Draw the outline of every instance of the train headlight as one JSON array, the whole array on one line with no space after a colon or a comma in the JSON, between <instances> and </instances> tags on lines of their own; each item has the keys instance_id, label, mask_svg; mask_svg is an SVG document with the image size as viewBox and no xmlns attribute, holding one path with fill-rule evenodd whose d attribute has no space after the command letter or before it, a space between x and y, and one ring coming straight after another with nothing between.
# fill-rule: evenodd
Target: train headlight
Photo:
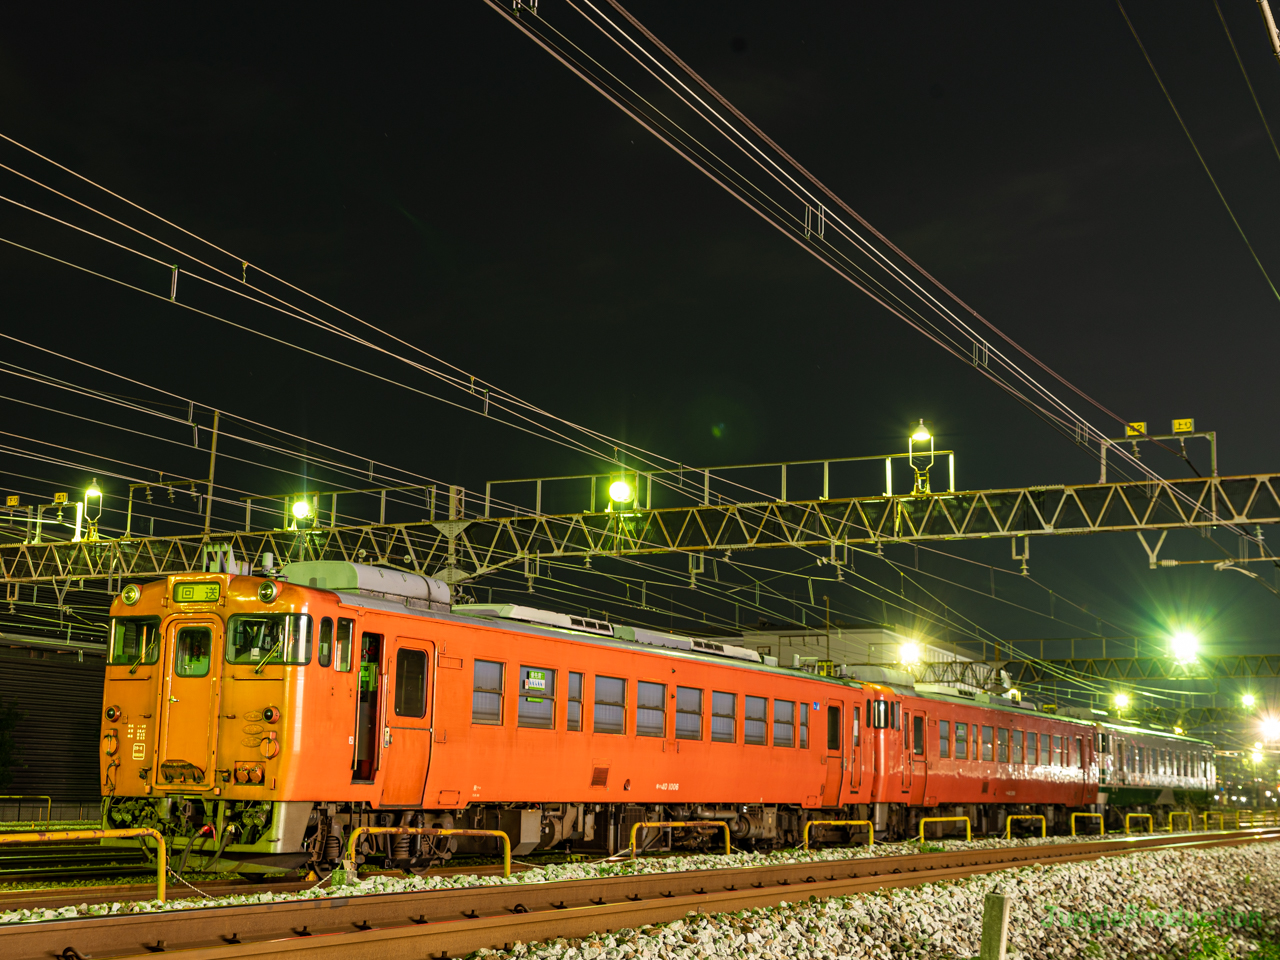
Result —
<instances>
[{"instance_id":1,"label":"train headlight","mask_svg":"<svg viewBox=\"0 0 1280 960\"><path fill-rule=\"evenodd\" d=\"M105 709L105 716L108 721L114 722L120 719L122 715L122 709L115 705L111 705Z\"/></svg>"},{"instance_id":2,"label":"train headlight","mask_svg":"<svg viewBox=\"0 0 1280 960\"><path fill-rule=\"evenodd\" d=\"M259 585L257 593L259 601L266 603L272 603L278 596L280 591L279 584L273 581L266 581Z\"/></svg>"},{"instance_id":3,"label":"train headlight","mask_svg":"<svg viewBox=\"0 0 1280 960\"><path fill-rule=\"evenodd\" d=\"M137 603L140 598L140 588L134 584L129 584L124 587L121 594L121 598L124 603L131 606Z\"/></svg>"},{"instance_id":4,"label":"train headlight","mask_svg":"<svg viewBox=\"0 0 1280 960\"><path fill-rule=\"evenodd\" d=\"M280 719L280 709L270 706L263 710L263 719L268 723L274 724Z\"/></svg>"}]
</instances>

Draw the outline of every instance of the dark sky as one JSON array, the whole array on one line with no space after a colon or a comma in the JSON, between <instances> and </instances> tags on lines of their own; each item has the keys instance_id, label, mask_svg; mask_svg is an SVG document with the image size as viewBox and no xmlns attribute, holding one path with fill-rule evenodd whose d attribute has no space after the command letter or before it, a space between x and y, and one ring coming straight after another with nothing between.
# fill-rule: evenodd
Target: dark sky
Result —
<instances>
[{"instance_id":1,"label":"dark sky","mask_svg":"<svg viewBox=\"0 0 1280 960\"><path fill-rule=\"evenodd\" d=\"M906 424L923 416L958 457L962 489L1091 481L1097 465L985 382L787 243L476 0L420 6L206 8L25 6L8 11L0 45L1 131L365 319L566 417L694 465L881 454L902 449ZM1157 429L1184 415L1219 433L1223 473L1265 472L1280 466L1274 383L1280 306L1244 247L1114 4L635 3L634 13L856 210L1011 336L1108 407ZM0 252L4 331L213 405L433 477L474 485L493 478L579 472L591 466L568 452L12 249ZM1198 623L1221 649L1274 645L1279 598L1242 576L1204 566L1151 572L1133 535L1034 541L1030 571L1046 586L1090 607L1075 627L952 591L946 598L1004 638L1130 633L1154 637L1177 622ZM1264 266L1280 277L1280 168L1211 3L1129 2L1128 11ZM165 448L0 401L13 432L200 477L204 454ZM0 215L0 234L167 295L169 275L8 207ZM243 304L211 298L205 305L238 322L397 378L403 368ZM1224 10L1267 116L1280 123L1280 72L1252 3ZM4 194L89 226L94 220L0 173ZM956 554L1017 569L1003 543L948 546ZM1222 557L1195 534L1171 534L1164 556ZM0 159L61 188L72 182L7 146ZM6 457L12 473L77 483L80 474ZM10 360L73 379L71 370L9 344ZM1021 583L1017 601L1047 612L1048 594ZM562 0L540 0L548 22L575 22ZM1150 462L1170 476L1187 475L1179 460L1151 453ZM870 609L850 593L837 604L852 622ZM938 564L984 589L988 573ZM52 484L11 478L12 488L47 495ZM34 389L6 376L6 397ZM875 470L856 492L879 492ZM805 559L760 558L798 570ZM245 485L286 482L246 473Z\"/></svg>"}]
</instances>

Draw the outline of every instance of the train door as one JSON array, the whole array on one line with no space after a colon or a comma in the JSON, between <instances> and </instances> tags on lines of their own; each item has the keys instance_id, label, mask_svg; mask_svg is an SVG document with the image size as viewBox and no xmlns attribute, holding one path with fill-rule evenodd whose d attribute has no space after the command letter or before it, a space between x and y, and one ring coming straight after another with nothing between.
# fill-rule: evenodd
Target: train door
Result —
<instances>
[{"instance_id":1,"label":"train door","mask_svg":"<svg viewBox=\"0 0 1280 960\"><path fill-rule=\"evenodd\" d=\"M862 760L863 756L861 722L861 707L854 705L850 710L851 715L850 756L849 766L850 770L849 786L851 791L855 793L860 790L862 781Z\"/></svg>"},{"instance_id":2,"label":"train door","mask_svg":"<svg viewBox=\"0 0 1280 960\"><path fill-rule=\"evenodd\" d=\"M218 703L217 689L223 661L222 652L223 631L220 620L210 619L174 621L169 627L162 663L166 664L159 735L160 755L155 781L159 786L182 783L186 789L208 789L214 786L211 768L216 744Z\"/></svg>"},{"instance_id":3,"label":"train door","mask_svg":"<svg viewBox=\"0 0 1280 960\"><path fill-rule=\"evenodd\" d=\"M896 737L895 749L892 751L898 764L901 781L901 793L910 795L912 786L913 770L909 755L910 745L910 732L911 712L903 709L903 704L899 701L889 701L890 717L890 729L895 732L890 735Z\"/></svg>"},{"instance_id":4,"label":"train door","mask_svg":"<svg viewBox=\"0 0 1280 960\"><path fill-rule=\"evenodd\" d=\"M1085 782L1088 776L1088 770L1089 766L1086 755L1086 738L1076 736L1075 741L1075 751L1077 768L1075 780L1079 792L1074 802L1078 804L1083 803L1085 788Z\"/></svg>"},{"instance_id":5,"label":"train door","mask_svg":"<svg viewBox=\"0 0 1280 960\"><path fill-rule=\"evenodd\" d=\"M352 765L352 782L373 782L379 761L381 734L380 730L382 685L380 681L381 652L383 636L364 632L361 641L354 743Z\"/></svg>"},{"instance_id":6,"label":"train door","mask_svg":"<svg viewBox=\"0 0 1280 960\"><path fill-rule=\"evenodd\" d=\"M907 760L911 768L909 804L916 806L923 805L927 786L927 760L926 713L914 710L911 714L910 747L910 754Z\"/></svg>"},{"instance_id":7,"label":"train door","mask_svg":"<svg viewBox=\"0 0 1280 960\"><path fill-rule=\"evenodd\" d=\"M843 733L844 704L842 700L829 699L827 709L827 741L826 774L823 796L823 806L832 807L839 805L845 760Z\"/></svg>"},{"instance_id":8,"label":"train door","mask_svg":"<svg viewBox=\"0 0 1280 960\"><path fill-rule=\"evenodd\" d=\"M432 716L430 665L434 662L434 646L430 642L398 636L387 653L388 673L387 709L382 744L386 761L381 804L419 807L422 803L431 750Z\"/></svg>"}]
</instances>

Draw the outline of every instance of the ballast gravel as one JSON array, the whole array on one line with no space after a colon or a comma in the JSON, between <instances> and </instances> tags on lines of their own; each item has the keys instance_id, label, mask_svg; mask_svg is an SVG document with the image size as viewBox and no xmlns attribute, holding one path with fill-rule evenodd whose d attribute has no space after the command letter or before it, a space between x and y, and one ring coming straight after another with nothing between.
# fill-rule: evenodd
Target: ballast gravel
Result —
<instances>
[{"instance_id":1,"label":"ballast gravel","mask_svg":"<svg viewBox=\"0 0 1280 960\"><path fill-rule=\"evenodd\" d=\"M744 868L919 853L919 844L901 843L854 848L833 847L821 850L785 850L768 853L700 854L664 858L614 859L598 862L545 865L514 874L510 877L466 875L410 877L374 876L346 886L320 886L299 892L204 897L171 877L169 884L170 900L125 901L47 909L24 909L0 912L0 924L33 922L136 913L151 913L212 907L237 906L322 898L468 888L513 884L527 884L698 870ZM954 851L988 849L1080 842L1089 838L1055 837L1014 840L992 839L935 842L925 849Z\"/></svg>"},{"instance_id":2,"label":"ballast gravel","mask_svg":"<svg viewBox=\"0 0 1280 960\"><path fill-rule=\"evenodd\" d=\"M853 896L788 903L727 914L689 915L675 922L580 939L514 945L509 951L480 950L474 960L699 960L703 958L742 957L775 960L882 960L893 957L927 960L974 957L979 954L984 897L989 892L1001 892L1013 899L1009 928L1009 960L1149 960L1186 955L1210 933L1235 957L1245 957L1259 940L1274 941L1280 926L1280 842L1243 847L1144 853L1050 866L1037 865L964 879Z\"/></svg>"}]
</instances>

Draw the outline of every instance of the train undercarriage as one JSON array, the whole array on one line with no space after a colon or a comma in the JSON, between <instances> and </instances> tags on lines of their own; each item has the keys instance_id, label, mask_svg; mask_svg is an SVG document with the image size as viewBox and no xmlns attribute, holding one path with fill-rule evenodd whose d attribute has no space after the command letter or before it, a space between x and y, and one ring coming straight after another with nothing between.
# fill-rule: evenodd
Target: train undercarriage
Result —
<instances>
[{"instance_id":1,"label":"train undercarriage","mask_svg":"<svg viewBox=\"0 0 1280 960\"><path fill-rule=\"evenodd\" d=\"M918 838L924 818L967 818L974 835L1003 835L1012 816L1014 835L1039 834L1041 816L1048 835L1070 833L1072 813L1102 814L1108 831L1124 830L1126 813L1152 814L1153 825L1165 825L1172 810L1190 812L1196 819L1211 800L1207 795L1150 796L1123 798L1134 802L1084 807L1024 804L954 804L928 808L882 803L812 811L789 805L658 805L573 803L476 805L459 811L371 809L365 804L220 800L206 797L108 798L103 801L103 827L153 826L166 836L175 871L269 873L307 868L323 875L346 859L350 837L357 827L396 827L503 831L510 839L513 858L544 850L604 857L628 850L635 824L706 821L708 826L637 827L636 846L642 852L723 851L724 833L715 823L726 822L734 849L765 850L800 845L807 821L870 821L877 842ZM498 840L486 837L362 833L356 840L356 860L415 873L449 862L455 855L499 856ZM814 824L810 829L811 844L861 842L869 827ZM925 823L925 840L964 837L963 820ZM1097 833L1098 819L1091 817L1079 823L1079 833Z\"/></svg>"}]
</instances>

